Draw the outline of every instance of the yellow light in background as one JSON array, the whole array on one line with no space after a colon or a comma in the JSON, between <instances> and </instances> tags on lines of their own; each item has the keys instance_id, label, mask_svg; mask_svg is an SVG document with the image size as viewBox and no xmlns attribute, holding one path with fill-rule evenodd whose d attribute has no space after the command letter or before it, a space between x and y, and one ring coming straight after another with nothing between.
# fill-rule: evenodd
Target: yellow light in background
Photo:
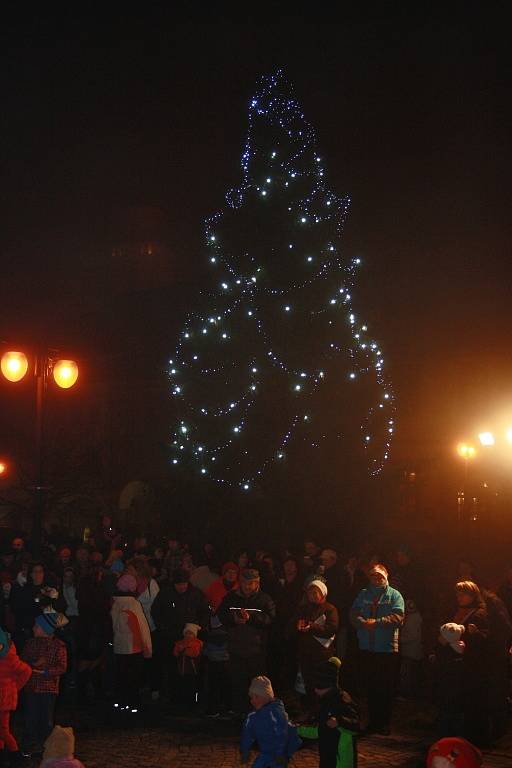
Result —
<instances>
[{"instance_id":1,"label":"yellow light in background","mask_svg":"<svg viewBox=\"0 0 512 768\"><path fill-rule=\"evenodd\" d=\"M75 361L69 360L58 360L53 367L53 377L58 386L62 388L70 388L76 383L78 376L78 367Z\"/></svg>"},{"instance_id":2,"label":"yellow light in background","mask_svg":"<svg viewBox=\"0 0 512 768\"><path fill-rule=\"evenodd\" d=\"M8 351L2 356L0 365L2 373L6 379L12 382L18 382L26 375L28 368L28 361L26 356L24 353L15 351Z\"/></svg>"},{"instance_id":3,"label":"yellow light in background","mask_svg":"<svg viewBox=\"0 0 512 768\"><path fill-rule=\"evenodd\" d=\"M506 432L506 438L509 443L512 443L512 428L509 428Z\"/></svg>"},{"instance_id":4,"label":"yellow light in background","mask_svg":"<svg viewBox=\"0 0 512 768\"><path fill-rule=\"evenodd\" d=\"M459 454L462 458L467 459L473 458L476 454L476 450L475 450L474 446L464 443L458 444L457 450Z\"/></svg>"},{"instance_id":5,"label":"yellow light in background","mask_svg":"<svg viewBox=\"0 0 512 768\"><path fill-rule=\"evenodd\" d=\"M0 461L0 477L5 476L7 473L7 469L8 469L7 465L4 461Z\"/></svg>"},{"instance_id":6,"label":"yellow light in background","mask_svg":"<svg viewBox=\"0 0 512 768\"><path fill-rule=\"evenodd\" d=\"M495 440L493 434L490 432L483 432L478 435L481 445L487 447L492 446L495 444Z\"/></svg>"}]
</instances>

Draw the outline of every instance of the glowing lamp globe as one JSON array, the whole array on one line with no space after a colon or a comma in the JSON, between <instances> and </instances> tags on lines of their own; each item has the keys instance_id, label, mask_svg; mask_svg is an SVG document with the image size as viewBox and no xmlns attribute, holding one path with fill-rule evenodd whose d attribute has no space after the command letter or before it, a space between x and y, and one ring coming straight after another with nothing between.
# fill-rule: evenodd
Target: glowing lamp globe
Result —
<instances>
[{"instance_id":1,"label":"glowing lamp globe","mask_svg":"<svg viewBox=\"0 0 512 768\"><path fill-rule=\"evenodd\" d=\"M58 360L53 368L53 376L57 385L62 388L71 388L76 383L78 376L78 367L75 361L69 360Z\"/></svg>"},{"instance_id":2,"label":"glowing lamp globe","mask_svg":"<svg viewBox=\"0 0 512 768\"><path fill-rule=\"evenodd\" d=\"M6 463L4 461L0 460L0 477L5 476L7 473L8 468Z\"/></svg>"},{"instance_id":3,"label":"glowing lamp globe","mask_svg":"<svg viewBox=\"0 0 512 768\"><path fill-rule=\"evenodd\" d=\"M6 379L12 382L17 382L24 378L28 369L28 361L26 356L24 353L15 351L8 351L2 356L0 364L2 373Z\"/></svg>"},{"instance_id":4,"label":"glowing lamp globe","mask_svg":"<svg viewBox=\"0 0 512 768\"><path fill-rule=\"evenodd\" d=\"M474 458L476 452L474 446L463 443L458 446L457 450L460 456L465 459L469 459Z\"/></svg>"}]
</instances>

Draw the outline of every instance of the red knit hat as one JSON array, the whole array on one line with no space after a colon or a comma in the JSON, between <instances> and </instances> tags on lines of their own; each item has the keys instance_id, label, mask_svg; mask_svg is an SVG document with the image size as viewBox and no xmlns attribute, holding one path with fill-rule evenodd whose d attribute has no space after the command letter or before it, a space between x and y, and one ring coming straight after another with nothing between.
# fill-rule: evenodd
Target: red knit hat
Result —
<instances>
[{"instance_id":1,"label":"red knit hat","mask_svg":"<svg viewBox=\"0 0 512 768\"><path fill-rule=\"evenodd\" d=\"M462 738L449 737L441 739L431 746L427 759L427 768L480 768L483 759L481 753L474 745Z\"/></svg>"},{"instance_id":2,"label":"red knit hat","mask_svg":"<svg viewBox=\"0 0 512 768\"><path fill-rule=\"evenodd\" d=\"M236 571L237 575L239 574L239 567L236 563L232 562L227 562L223 564L222 569L222 575L223 577L228 570L232 570Z\"/></svg>"}]
</instances>

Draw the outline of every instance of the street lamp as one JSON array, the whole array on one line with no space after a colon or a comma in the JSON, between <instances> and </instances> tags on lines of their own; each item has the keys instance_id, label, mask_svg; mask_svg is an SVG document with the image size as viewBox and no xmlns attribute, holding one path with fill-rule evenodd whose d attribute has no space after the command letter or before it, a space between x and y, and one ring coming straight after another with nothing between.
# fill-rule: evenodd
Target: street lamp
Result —
<instances>
[{"instance_id":1,"label":"street lamp","mask_svg":"<svg viewBox=\"0 0 512 768\"><path fill-rule=\"evenodd\" d=\"M457 447L457 451L459 455L464 461L464 475L462 491L458 495L457 501L458 511L458 520L460 524L465 516L466 497L468 473L468 462L476 457L476 450L474 446L468 443L460 443Z\"/></svg>"},{"instance_id":2,"label":"street lamp","mask_svg":"<svg viewBox=\"0 0 512 768\"><path fill-rule=\"evenodd\" d=\"M33 371L36 382L36 421L35 444L37 460L37 474L36 483L34 488L36 500L32 535L35 553L39 552L41 545L42 523L44 511L45 492L43 459L44 460L43 441L44 412L49 376L51 372L55 382L59 388L69 389L76 383L78 376L78 365L74 360L61 359L52 351L47 351L34 354L33 363ZM29 368L29 362L25 352L10 350L3 354L0 363L0 369L7 380L14 383L21 381L27 373Z\"/></svg>"},{"instance_id":3,"label":"street lamp","mask_svg":"<svg viewBox=\"0 0 512 768\"><path fill-rule=\"evenodd\" d=\"M493 433L489 432L483 432L478 435L481 445L485 447L495 446L495 439Z\"/></svg>"},{"instance_id":4,"label":"street lamp","mask_svg":"<svg viewBox=\"0 0 512 768\"><path fill-rule=\"evenodd\" d=\"M3 354L0 365L2 373L6 379L12 382L17 382L24 378L28 369L28 361L26 356L24 353L16 351L8 351Z\"/></svg>"},{"instance_id":5,"label":"street lamp","mask_svg":"<svg viewBox=\"0 0 512 768\"><path fill-rule=\"evenodd\" d=\"M462 458L466 460L474 458L476 454L476 449L472 445L464 443L460 443L457 448L458 453Z\"/></svg>"}]
</instances>

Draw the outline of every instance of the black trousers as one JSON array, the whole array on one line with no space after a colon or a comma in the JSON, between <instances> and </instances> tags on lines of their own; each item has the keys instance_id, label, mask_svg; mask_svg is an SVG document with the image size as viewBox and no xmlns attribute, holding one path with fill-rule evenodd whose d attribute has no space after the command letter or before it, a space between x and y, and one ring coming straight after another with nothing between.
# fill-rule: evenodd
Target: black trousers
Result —
<instances>
[{"instance_id":1,"label":"black trousers","mask_svg":"<svg viewBox=\"0 0 512 768\"><path fill-rule=\"evenodd\" d=\"M30 752L32 748L42 749L45 741L53 729L54 721L54 711L57 698L57 694L53 693L36 693L32 691L24 691L24 727L22 737L22 748L24 752Z\"/></svg>"},{"instance_id":2,"label":"black trousers","mask_svg":"<svg viewBox=\"0 0 512 768\"><path fill-rule=\"evenodd\" d=\"M362 685L367 697L368 709L368 726L377 729L386 729L390 727L391 714L398 654L391 652L382 652L360 651L360 668Z\"/></svg>"},{"instance_id":3,"label":"black trousers","mask_svg":"<svg viewBox=\"0 0 512 768\"><path fill-rule=\"evenodd\" d=\"M142 686L144 670L142 653L136 653L132 654L115 654L116 666L116 695L117 703L123 706L139 707L140 690Z\"/></svg>"},{"instance_id":4,"label":"black trousers","mask_svg":"<svg viewBox=\"0 0 512 768\"><path fill-rule=\"evenodd\" d=\"M249 712L249 707L248 688L253 677L266 674L266 667L265 658L262 654L254 655L247 658L243 658L231 653L229 663L229 673L231 685L231 704L232 708L235 712L243 714Z\"/></svg>"}]
</instances>

